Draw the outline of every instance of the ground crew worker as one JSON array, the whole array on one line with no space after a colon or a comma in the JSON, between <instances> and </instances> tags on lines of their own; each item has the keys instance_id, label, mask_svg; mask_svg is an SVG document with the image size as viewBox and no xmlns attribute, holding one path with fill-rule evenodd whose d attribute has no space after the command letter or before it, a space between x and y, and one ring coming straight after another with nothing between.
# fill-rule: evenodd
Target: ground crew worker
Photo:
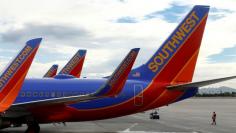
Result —
<instances>
[{"instance_id":1,"label":"ground crew worker","mask_svg":"<svg viewBox=\"0 0 236 133\"><path fill-rule=\"evenodd\" d=\"M216 114L217 113L213 112L212 117L212 125L216 125Z\"/></svg>"}]
</instances>

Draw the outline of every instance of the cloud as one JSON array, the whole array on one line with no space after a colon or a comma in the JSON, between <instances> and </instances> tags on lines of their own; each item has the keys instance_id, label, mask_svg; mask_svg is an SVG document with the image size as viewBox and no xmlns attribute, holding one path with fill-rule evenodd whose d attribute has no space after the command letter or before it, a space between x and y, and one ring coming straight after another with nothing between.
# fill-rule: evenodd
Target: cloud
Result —
<instances>
[{"instance_id":1,"label":"cloud","mask_svg":"<svg viewBox=\"0 0 236 133\"><path fill-rule=\"evenodd\" d=\"M232 76L236 75L236 62L232 62L224 63L219 62L211 64L207 63L199 63L198 61L195 72L194 73L194 81L200 81L219 78L225 77ZM210 85L213 86L220 86L224 85L229 86L236 87L236 83L235 79L224 82L223 82L216 84Z\"/></svg>"},{"instance_id":2,"label":"cloud","mask_svg":"<svg viewBox=\"0 0 236 133\"><path fill-rule=\"evenodd\" d=\"M180 21L179 20L182 16L182 15L186 13L186 11L190 10L191 8L190 6L186 5L179 5L175 3L172 3L170 7L165 9L165 10L160 11L156 11L151 13L144 16L145 19L152 19L157 17L158 18L162 18L168 22L171 23L175 23L176 21Z\"/></svg>"},{"instance_id":3,"label":"cloud","mask_svg":"<svg viewBox=\"0 0 236 133\"><path fill-rule=\"evenodd\" d=\"M176 23L176 21L180 21L183 15L190 10L191 10L192 6L192 5L183 4L175 2L172 2L169 7L165 9L152 12L143 16L135 18L136 17L128 16L122 17L116 20L115 22L120 23L138 23L138 22L147 20L155 18L160 18L167 21L167 22L172 23ZM235 13L233 12L235 11L228 9L222 8L212 7L210 12L209 15L209 19L212 20L218 20L227 16L227 14Z\"/></svg>"},{"instance_id":4,"label":"cloud","mask_svg":"<svg viewBox=\"0 0 236 133\"><path fill-rule=\"evenodd\" d=\"M138 57L135 66L145 63L164 41L193 6L201 4L210 5L211 8L204 35L194 78L196 80L208 79L210 78L228 76L232 74L236 71L231 65L236 66L233 63L217 60L218 56L224 55L226 50L235 46L236 27L235 29L236 17L235 9L236 0L228 0L224 1L220 0L187 0L181 0L177 1L171 0L164 1L158 0L124 0L110 1L112 0L90 0L86 1L72 0L69 2L65 0L50 1L46 0L34 1L28 0L16 1L10 0L8 1L0 1L0 27L1 25L0 34L0 57L1 68L11 58L15 55L28 39L42 36L44 38L28 76L31 77L41 77L50 68L52 64L56 63L62 66L71 58L78 49L87 49L88 51L86 58L82 75L87 76L100 77L110 74L117 66L130 49L136 47L140 47L141 49Z\"/></svg>"},{"instance_id":5,"label":"cloud","mask_svg":"<svg viewBox=\"0 0 236 133\"><path fill-rule=\"evenodd\" d=\"M236 46L235 46L228 48L224 48L220 53L216 54L215 54L208 56L208 59L210 63L227 63L236 62Z\"/></svg>"},{"instance_id":6,"label":"cloud","mask_svg":"<svg viewBox=\"0 0 236 133\"><path fill-rule=\"evenodd\" d=\"M136 23L139 21L135 19L137 18L126 16L126 17L122 17L116 20L115 22L118 23Z\"/></svg>"},{"instance_id":7,"label":"cloud","mask_svg":"<svg viewBox=\"0 0 236 133\"><path fill-rule=\"evenodd\" d=\"M187 5L179 5L175 3L171 3L169 7L162 10L157 10L153 12L146 14L145 14L142 16L137 17L131 16L126 16L118 18L115 22L120 23L137 23L142 21L146 21L152 19L157 18L165 20L167 22L172 23L176 23L177 20L178 22L183 15L184 14L191 9L191 6Z\"/></svg>"},{"instance_id":8,"label":"cloud","mask_svg":"<svg viewBox=\"0 0 236 133\"><path fill-rule=\"evenodd\" d=\"M222 9L214 7L210 9L212 10L211 11L209 15L209 18L213 20L218 20L225 17L229 14L234 13L234 11L232 10L226 9Z\"/></svg>"},{"instance_id":9,"label":"cloud","mask_svg":"<svg viewBox=\"0 0 236 133\"><path fill-rule=\"evenodd\" d=\"M22 26L22 28L13 28L4 32L1 34L1 38L3 42L18 42L24 40L25 40L28 38L41 37L50 39L55 40L55 39L59 40L70 39L74 40L74 39L86 37L90 35L90 33L83 28L73 26L58 24L47 24L31 23L27 23Z\"/></svg>"}]
</instances>

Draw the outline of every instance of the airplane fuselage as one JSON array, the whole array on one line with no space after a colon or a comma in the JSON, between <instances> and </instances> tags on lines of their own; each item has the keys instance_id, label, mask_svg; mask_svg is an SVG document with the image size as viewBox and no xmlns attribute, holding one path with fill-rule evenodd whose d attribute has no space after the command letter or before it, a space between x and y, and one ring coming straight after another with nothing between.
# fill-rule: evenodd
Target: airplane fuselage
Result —
<instances>
[{"instance_id":1,"label":"airplane fuselage","mask_svg":"<svg viewBox=\"0 0 236 133\"><path fill-rule=\"evenodd\" d=\"M127 80L127 81L121 93L117 97L105 98L98 99L89 101L84 101L76 104L66 105L55 105L41 108L36 110L32 109L29 109L38 122L43 123L55 122L68 121L80 121L95 120L112 118L131 114L140 112L151 109L160 107L180 100L195 95L197 88L190 89L190 91L184 93L179 91L173 92L167 91L166 87L165 89L166 84L135 80ZM44 79L26 79L20 92L14 104L29 102L48 99L53 98L71 96L79 95L83 95L93 93L106 82L107 79L79 79L75 78L69 79L54 79L46 78Z\"/></svg>"}]
</instances>

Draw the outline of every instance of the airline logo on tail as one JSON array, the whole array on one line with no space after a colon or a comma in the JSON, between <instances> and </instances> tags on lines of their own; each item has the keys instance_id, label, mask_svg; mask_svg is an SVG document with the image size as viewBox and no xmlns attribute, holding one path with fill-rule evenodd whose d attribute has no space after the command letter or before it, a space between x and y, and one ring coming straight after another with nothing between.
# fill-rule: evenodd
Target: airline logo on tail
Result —
<instances>
[{"instance_id":1,"label":"airline logo on tail","mask_svg":"<svg viewBox=\"0 0 236 133\"><path fill-rule=\"evenodd\" d=\"M19 92L22 87L25 77L30 67L35 55L37 51L42 38L37 38L35 39L34 39L27 41L26 45L21 51L14 59L10 64L4 71L2 75L1 73L0 80L0 112L3 112L9 108L15 100L18 95Z\"/></svg>"},{"instance_id":2,"label":"airline logo on tail","mask_svg":"<svg viewBox=\"0 0 236 133\"><path fill-rule=\"evenodd\" d=\"M121 63L109 78L106 83L101 87L99 92L94 95L97 96L101 96L99 95L110 96L117 96L121 91L127 79L128 75L130 72L137 56L139 51L139 48L136 48L132 49Z\"/></svg>"},{"instance_id":3,"label":"airline logo on tail","mask_svg":"<svg viewBox=\"0 0 236 133\"><path fill-rule=\"evenodd\" d=\"M81 73L83 64L86 54L86 50L79 50L74 56L66 65L59 73L59 74L63 74L72 75L79 78Z\"/></svg>"},{"instance_id":4,"label":"airline logo on tail","mask_svg":"<svg viewBox=\"0 0 236 133\"><path fill-rule=\"evenodd\" d=\"M66 65L66 66L61 72L61 74L68 73L69 73L72 68L74 68L77 63L78 60L80 60L81 56L78 54L74 56L71 61L71 64Z\"/></svg>"},{"instance_id":5,"label":"airline logo on tail","mask_svg":"<svg viewBox=\"0 0 236 133\"><path fill-rule=\"evenodd\" d=\"M116 74L115 72L115 74L111 79L109 83L110 86L114 86L112 85L116 84L117 81L128 67L132 64L133 64L134 60L134 58L135 60L139 51L131 51L130 56L129 55L127 59L126 57L126 61L125 59L123 64L121 64L120 68Z\"/></svg>"},{"instance_id":6,"label":"airline logo on tail","mask_svg":"<svg viewBox=\"0 0 236 133\"><path fill-rule=\"evenodd\" d=\"M58 65L53 65L49 70L44 76L45 77L49 77L47 78L54 77L57 73Z\"/></svg>"},{"instance_id":7,"label":"airline logo on tail","mask_svg":"<svg viewBox=\"0 0 236 133\"><path fill-rule=\"evenodd\" d=\"M0 77L0 90L2 90L11 78L13 74L17 71L20 66L25 60L31 52L33 49L32 47L28 46L26 46L23 51L21 51L20 55L14 60L12 65L10 66L9 67L5 73L1 75L3 76Z\"/></svg>"},{"instance_id":8,"label":"airline logo on tail","mask_svg":"<svg viewBox=\"0 0 236 133\"><path fill-rule=\"evenodd\" d=\"M154 57L150 63L149 62L148 67L151 71L155 73L161 69L159 68L168 62L170 58L184 42L184 40L188 37L191 32L197 25L201 19L199 18L204 16L200 16L194 11L190 13L190 14L182 23L180 27L176 30L174 32L170 38L166 43L161 49Z\"/></svg>"}]
</instances>

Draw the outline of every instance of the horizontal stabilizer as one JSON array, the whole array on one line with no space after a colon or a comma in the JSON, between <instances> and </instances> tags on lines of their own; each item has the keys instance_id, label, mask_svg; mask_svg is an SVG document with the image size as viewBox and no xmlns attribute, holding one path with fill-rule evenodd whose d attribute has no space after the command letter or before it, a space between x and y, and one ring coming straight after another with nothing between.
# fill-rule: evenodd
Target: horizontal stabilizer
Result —
<instances>
[{"instance_id":1,"label":"horizontal stabilizer","mask_svg":"<svg viewBox=\"0 0 236 133\"><path fill-rule=\"evenodd\" d=\"M15 100L21 88L25 78L33 60L38 48L42 38L36 38L38 39L33 39L28 41L26 44L26 45L20 52L3 72L0 77L0 112L3 112L9 108Z\"/></svg>"},{"instance_id":2,"label":"horizontal stabilizer","mask_svg":"<svg viewBox=\"0 0 236 133\"><path fill-rule=\"evenodd\" d=\"M232 76L230 77L221 78L215 79L202 81L187 83L179 84L168 86L167 85L167 89L172 90L185 90L192 87L201 87L217 83L229 80L236 78L236 76Z\"/></svg>"}]
</instances>

